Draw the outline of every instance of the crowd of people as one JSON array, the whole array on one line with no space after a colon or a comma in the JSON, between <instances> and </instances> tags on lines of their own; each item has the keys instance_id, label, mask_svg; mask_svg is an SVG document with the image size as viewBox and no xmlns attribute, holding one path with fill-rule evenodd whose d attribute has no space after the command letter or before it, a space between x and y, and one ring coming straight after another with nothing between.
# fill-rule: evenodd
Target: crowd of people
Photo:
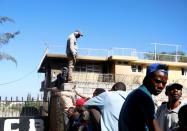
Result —
<instances>
[{"instance_id":1,"label":"crowd of people","mask_svg":"<svg viewBox=\"0 0 187 131\"><path fill-rule=\"evenodd\" d=\"M117 82L112 86L111 90L107 90L100 88L96 88L93 94L92 98L84 96L77 91L74 86L73 91L64 91L60 92L57 88L52 88L52 95L59 96L61 97L64 112L64 116L66 131L187 131L187 107L186 102L181 100L183 85L177 83L167 84L168 78L168 66L164 64L156 63L148 65L147 69L146 74L141 85L137 88L131 91L126 91L126 87L125 83L121 82ZM84 35L78 30L71 34L68 38L66 51L68 59L68 68L63 68L62 73L58 77L63 77L55 82L57 87L64 82L72 82L72 73L74 66L76 62L77 54L77 39ZM165 94L168 98L168 100L162 102L157 108L154 100L152 96L158 96L165 88Z\"/></svg>"},{"instance_id":2,"label":"crowd of people","mask_svg":"<svg viewBox=\"0 0 187 131\"><path fill-rule=\"evenodd\" d=\"M64 116L66 120L65 125L67 131L187 131L187 107L186 102L181 100L183 86L178 83L167 84L168 76L168 68L166 65L155 63L148 66L147 69L146 75L141 86L136 89L131 91L126 91L126 87L125 83L121 82L117 82L112 86L111 90L106 90L102 88L96 88L91 98L84 96L77 91L75 86L71 92L65 91L52 90L53 95L58 95L63 99L64 109L65 115ZM156 109L152 95L156 96L160 94L165 88L165 94L168 98L168 101L164 101Z\"/></svg>"},{"instance_id":3,"label":"crowd of people","mask_svg":"<svg viewBox=\"0 0 187 131\"><path fill-rule=\"evenodd\" d=\"M167 84L168 76L168 66L163 64L155 63L148 66L146 74L141 85L137 88L129 92L126 91L126 85L122 82L118 82L113 85L110 91L100 88L96 88L94 92L92 98L84 96L77 91L76 88L73 88L73 92L69 91L58 92L58 89L52 90L52 94L55 95L60 96L63 102L65 115L64 114L65 124L67 131L134 131L187 131L187 107L186 102L181 100L182 92L183 85L177 83ZM58 77L62 78L55 81L55 86L59 87L60 84L64 82L72 82L72 74L78 53L77 39L84 35L78 30L77 30L69 35L67 42L66 52L68 60L68 68L63 68L62 73ZM159 105L155 106L153 96L158 96L165 88L165 94L168 98L168 101L164 101Z\"/></svg>"}]
</instances>

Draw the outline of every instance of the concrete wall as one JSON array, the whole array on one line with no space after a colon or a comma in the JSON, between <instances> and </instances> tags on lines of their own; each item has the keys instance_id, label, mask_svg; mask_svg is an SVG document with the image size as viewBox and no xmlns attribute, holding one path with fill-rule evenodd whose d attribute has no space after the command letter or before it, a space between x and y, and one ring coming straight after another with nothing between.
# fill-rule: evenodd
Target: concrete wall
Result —
<instances>
[{"instance_id":1,"label":"concrete wall","mask_svg":"<svg viewBox=\"0 0 187 131\"><path fill-rule=\"evenodd\" d=\"M76 84L76 89L78 92L79 93L88 97L92 97L94 90L99 87L100 88L102 88L106 90L110 90L114 83L110 82L112 83L106 82L107 83L103 82L96 82L98 83L94 82L79 82L77 83L65 83L61 86L64 86L64 90L74 91L73 90L73 88Z\"/></svg>"},{"instance_id":2,"label":"concrete wall","mask_svg":"<svg viewBox=\"0 0 187 131\"><path fill-rule=\"evenodd\" d=\"M115 74L124 74L132 72L131 67L131 65L124 65L116 64L115 67Z\"/></svg>"},{"instance_id":3,"label":"concrete wall","mask_svg":"<svg viewBox=\"0 0 187 131\"><path fill-rule=\"evenodd\" d=\"M181 67L169 67L169 79L174 80L177 78L180 78L182 75Z\"/></svg>"}]
</instances>

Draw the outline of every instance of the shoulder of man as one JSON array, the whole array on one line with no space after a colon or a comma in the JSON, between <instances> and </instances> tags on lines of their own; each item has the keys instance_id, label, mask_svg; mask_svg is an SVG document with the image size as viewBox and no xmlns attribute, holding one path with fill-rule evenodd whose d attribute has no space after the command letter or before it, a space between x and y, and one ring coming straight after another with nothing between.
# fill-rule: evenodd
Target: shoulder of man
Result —
<instances>
[{"instance_id":1,"label":"shoulder of man","mask_svg":"<svg viewBox=\"0 0 187 131\"><path fill-rule=\"evenodd\" d=\"M161 112L162 111L167 109L167 102L162 103L160 106L158 106L157 112L156 110L157 114Z\"/></svg>"},{"instance_id":2,"label":"shoulder of man","mask_svg":"<svg viewBox=\"0 0 187 131\"><path fill-rule=\"evenodd\" d=\"M73 33L69 35L68 38L69 39L76 39L75 35L73 34L75 33Z\"/></svg>"}]
</instances>

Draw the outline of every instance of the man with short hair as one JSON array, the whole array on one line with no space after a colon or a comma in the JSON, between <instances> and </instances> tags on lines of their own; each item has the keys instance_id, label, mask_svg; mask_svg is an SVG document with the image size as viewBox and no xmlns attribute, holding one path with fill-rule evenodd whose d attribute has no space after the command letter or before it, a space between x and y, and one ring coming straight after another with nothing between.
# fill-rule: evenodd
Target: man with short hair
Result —
<instances>
[{"instance_id":1,"label":"man with short hair","mask_svg":"<svg viewBox=\"0 0 187 131\"><path fill-rule=\"evenodd\" d=\"M182 95L182 90L183 86L182 85L177 83L173 83L173 84L166 86L166 90L165 93L167 97L168 95L168 102L167 102L163 104L159 107L158 108L157 113L157 117L159 124L160 128L164 131L172 131L177 129L179 125L178 124L178 112L180 108L180 107L184 105L184 103L182 103L180 99Z\"/></svg>"},{"instance_id":2,"label":"man with short hair","mask_svg":"<svg viewBox=\"0 0 187 131\"><path fill-rule=\"evenodd\" d=\"M81 37L79 36L83 36L83 34L78 30L76 30L76 31L70 34L67 41L66 52L68 59L68 81L72 81L72 74L74 67L74 66L76 62L77 54L78 52L77 39Z\"/></svg>"},{"instance_id":3,"label":"man with short hair","mask_svg":"<svg viewBox=\"0 0 187 131\"><path fill-rule=\"evenodd\" d=\"M117 91L121 90L122 91L126 91L126 85L122 82L118 82L116 83L112 86L111 91Z\"/></svg>"},{"instance_id":4,"label":"man with short hair","mask_svg":"<svg viewBox=\"0 0 187 131\"><path fill-rule=\"evenodd\" d=\"M144 77L143 84L138 88L132 91L127 97L122 107L119 118L119 131L160 131L160 129L157 121L155 115L155 106L152 98L152 94L156 95L160 94L165 87L166 84L168 79L168 67L165 65L157 63L156 63L149 65L147 68L146 76Z\"/></svg>"}]
</instances>

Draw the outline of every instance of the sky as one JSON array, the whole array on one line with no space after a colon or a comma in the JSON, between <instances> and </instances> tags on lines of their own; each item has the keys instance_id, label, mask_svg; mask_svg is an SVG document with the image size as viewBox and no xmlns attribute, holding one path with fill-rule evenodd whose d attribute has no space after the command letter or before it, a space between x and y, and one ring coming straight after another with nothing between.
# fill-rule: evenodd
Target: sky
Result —
<instances>
[{"instance_id":1,"label":"sky","mask_svg":"<svg viewBox=\"0 0 187 131\"><path fill-rule=\"evenodd\" d=\"M17 66L11 61L4 60L0 61L0 96L3 98L7 96L8 98L13 97L13 100L17 95L19 98L25 97L30 93L34 98L40 94L41 81L44 79L44 74L36 72L46 49L46 45L51 46L60 46L65 47L68 35L77 29L81 30L84 35L78 42L80 48L85 48L108 49L113 47L124 48L134 48L140 51L150 52L154 50L154 46L152 43L179 45L179 50L187 53L187 0L78 0L80 1L72 0L0 0L0 16L7 16L14 19L15 23L5 23L0 25L0 33L7 32L14 32L19 30L21 33L13 39L6 45L0 46L0 52L5 52L15 57L18 63ZM164 46L158 45L158 49L165 51L169 49L169 51L175 51L175 46ZM62 53L65 53L63 49Z\"/></svg>"}]
</instances>

